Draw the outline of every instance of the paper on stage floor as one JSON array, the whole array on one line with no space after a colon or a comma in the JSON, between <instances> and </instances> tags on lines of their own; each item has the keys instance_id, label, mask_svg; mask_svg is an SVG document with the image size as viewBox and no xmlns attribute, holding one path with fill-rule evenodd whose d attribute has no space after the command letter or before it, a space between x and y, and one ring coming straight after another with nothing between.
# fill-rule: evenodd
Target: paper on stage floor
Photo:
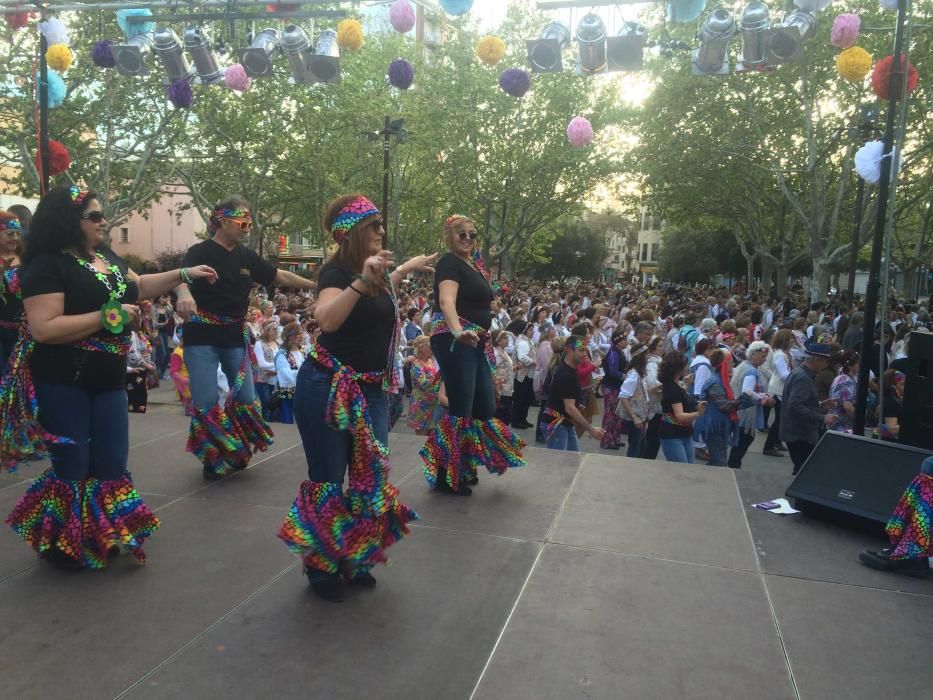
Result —
<instances>
[{"instance_id":1,"label":"paper on stage floor","mask_svg":"<svg viewBox=\"0 0 933 700\"><path fill-rule=\"evenodd\" d=\"M770 501L754 504L754 507L776 514L792 514L799 513L800 511L791 507L787 499L785 498L780 498Z\"/></svg>"}]
</instances>

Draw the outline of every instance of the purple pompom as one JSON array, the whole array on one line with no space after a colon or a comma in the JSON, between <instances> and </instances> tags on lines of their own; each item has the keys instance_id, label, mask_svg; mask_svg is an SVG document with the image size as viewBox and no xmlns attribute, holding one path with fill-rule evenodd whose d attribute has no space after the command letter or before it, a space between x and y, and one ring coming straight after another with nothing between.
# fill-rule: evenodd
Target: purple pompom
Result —
<instances>
[{"instance_id":1,"label":"purple pompom","mask_svg":"<svg viewBox=\"0 0 933 700\"><path fill-rule=\"evenodd\" d=\"M511 96L516 97L522 97L530 89L530 77L524 70L516 68L511 68L504 71L501 75L499 81L499 85L501 89Z\"/></svg>"},{"instance_id":2,"label":"purple pompom","mask_svg":"<svg viewBox=\"0 0 933 700\"><path fill-rule=\"evenodd\" d=\"M91 55L93 63L98 67L106 69L115 67L116 63L111 52L111 47L114 43L109 40L102 40L97 42L93 45Z\"/></svg>"},{"instance_id":3,"label":"purple pompom","mask_svg":"<svg viewBox=\"0 0 933 700\"><path fill-rule=\"evenodd\" d=\"M414 69L411 63L403 59L396 59L390 65L388 71L389 81L391 85L402 90L406 90L411 86L414 76Z\"/></svg>"},{"instance_id":4,"label":"purple pompom","mask_svg":"<svg viewBox=\"0 0 933 700\"><path fill-rule=\"evenodd\" d=\"M395 0L389 9L389 20L394 29L401 33L406 33L414 27L416 19L414 9L408 0Z\"/></svg>"},{"instance_id":5,"label":"purple pompom","mask_svg":"<svg viewBox=\"0 0 933 700\"><path fill-rule=\"evenodd\" d=\"M181 80L168 86L167 90L168 98L176 108L186 109L191 107L193 103L193 93L190 85L187 80Z\"/></svg>"},{"instance_id":6,"label":"purple pompom","mask_svg":"<svg viewBox=\"0 0 933 700\"><path fill-rule=\"evenodd\" d=\"M568 140L573 147L582 147L587 145L592 142L594 135L593 129L591 124L586 118L577 116L570 121L567 128L567 134Z\"/></svg>"}]
</instances>

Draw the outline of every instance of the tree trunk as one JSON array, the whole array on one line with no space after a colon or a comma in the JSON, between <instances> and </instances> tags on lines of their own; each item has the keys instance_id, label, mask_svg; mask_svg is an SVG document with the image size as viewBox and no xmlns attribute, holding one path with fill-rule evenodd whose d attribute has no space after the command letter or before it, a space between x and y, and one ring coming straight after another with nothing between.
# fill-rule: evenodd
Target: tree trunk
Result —
<instances>
[{"instance_id":1,"label":"tree trunk","mask_svg":"<svg viewBox=\"0 0 933 700\"><path fill-rule=\"evenodd\" d=\"M754 268L755 256L746 256L747 269L746 286L746 291L747 293L751 291L753 287L754 273Z\"/></svg>"},{"instance_id":2,"label":"tree trunk","mask_svg":"<svg viewBox=\"0 0 933 700\"><path fill-rule=\"evenodd\" d=\"M809 285L809 299L811 303L824 298L829 285L830 271L827 260L824 256L814 257L812 260L812 272Z\"/></svg>"},{"instance_id":3,"label":"tree trunk","mask_svg":"<svg viewBox=\"0 0 933 700\"><path fill-rule=\"evenodd\" d=\"M785 264L780 264L776 266L775 281L775 296L780 299L783 299L786 290L787 272L787 268Z\"/></svg>"},{"instance_id":4,"label":"tree trunk","mask_svg":"<svg viewBox=\"0 0 933 700\"><path fill-rule=\"evenodd\" d=\"M511 256L508 252L503 252L499 257L499 277L507 280L512 278L513 274L513 266Z\"/></svg>"},{"instance_id":5,"label":"tree trunk","mask_svg":"<svg viewBox=\"0 0 933 700\"><path fill-rule=\"evenodd\" d=\"M773 263L768 258L762 258L761 264L762 274L762 281L761 285L764 290L766 296L770 297L772 288L772 280L774 269Z\"/></svg>"},{"instance_id":6,"label":"tree trunk","mask_svg":"<svg viewBox=\"0 0 933 700\"><path fill-rule=\"evenodd\" d=\"M903 278L902 293L906 300L917 299L917 265L912 265L908 267L903 268Z\"/></svg>"}]
</instances>

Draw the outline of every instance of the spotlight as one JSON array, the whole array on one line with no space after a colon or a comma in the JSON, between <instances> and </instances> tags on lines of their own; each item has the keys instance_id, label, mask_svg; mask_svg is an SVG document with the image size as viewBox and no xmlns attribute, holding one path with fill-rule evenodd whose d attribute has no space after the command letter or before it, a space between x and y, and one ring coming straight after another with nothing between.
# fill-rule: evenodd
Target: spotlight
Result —
<instances>
[{"instance_id":1,"label":"spotlight","mask_svg":"<svg viewBox=\"0 0 933 700\"><path fill-rule=\"evenodd\" d=\"M161 28L155 31L153 38L154 49L162 64L166 74L166 84L169 85L188 78L191 73L191 67L184 54L181 42L173 29L169 28Z\"/></svg>"},{"instance_id":2,"label":"spotlight","mask_svg":"<svg viewBox=\"0 0 933 700\"><path fill-rule=\"evenodd\" d=\"M273 55L280 49L278 29L266 28L261 31L251 40L250 47L240 52L240 62L249 76L253 78L270 77L273 73Z\"/></svg>"},{"instance_id":3,"label":"spotlight","mask_svg":"<svg viewBox=\"0 0 933 700\"><path fill-rule=\"evenodd\" d=\"M328 29L322 32L317 41L314 54L306 54L306 63L308 71L312 74L317 82L323 83L336 84L340 83L339 52L336 36L336 30Z\"/></svg>"},{"instance_id":4,"label":"spotlight","mask_svg":"<svg viewBox=\"0 0 933 700\"><path fill-rule=\"evenodd\" d=\"M315 76L308 68L306 61L306 55L310 49L310 41L305 31L299 26L293 24L285 27L281 37L281 47L290 65L292 76L290 81L296 84L305 84L315 82Z\"/></svg>"},{"instance_id":5,"label":"spotlight","mask_svg":"<svg viewBox=\"0 0 933 700\"><path fill-rule=\"evenodd\" d=\"M115 62L115 66L120 75L133 76L138 76L146 74L145 59L153 49L154 44L152 34L138 34L126 40L125 44L111 46L111 54Z\"/></svg>"},{"instance_id":6,"label":"spotlight","mask_svg":"<svg viewBox=\"0 0 933 700\"><path fill-rule=\"evenodd\" d=\"M815 17L811 12L801 9L795 9L785 17L782 23L773 27L765 43L765 49L768 62L774 65L793 61L801 55L804 43L811 33L815 24Z\"/></svg>"},{"instance_id":7,"label":"spotlight","mask_svg":"<svg viewBox=\"0 0 933 700\"><path fill-rule=\"evenodd\" d=\"M550 72L561 72L563 68L561 56L563 50L569 46L571 39L570 30L560 22L552 22L542 32L539 39L526 42L528 57L533 73Z\"/></svg>"},{"instance_id":8,"label":"spotlight","mask_svg":"<svg viewBox=\"0 0 933 700\"><path fill-rule=\"evenodd\" d=\"M766 66L765 45L771 25L768 6L757 0L753 0L743 10L740 22L740 31L742 39L742 60L735 70L754 70Z\"/></svg>"},{"instance_id":9,"label":"spotlight","mask_svg":"<svg viewBox=\"0 0 933 700\"><path fill-rule=\"evenodd\" d=\"M184 34L184 46L193 59L201 84L211 84L220 81L223 76L223 69L219 67L216 55L212 46L212 42L206 29L199 27L189 27Z\"/></svg>"},{"instance_id":10,"label":"spotlight","mask_svg":"<svg viewBox=\"0 0 933 700\"><path fill-rule=\"evenodd\" d=\"M606 47L608 71L634 71L641 70L643 63L643 52L645 41L646 27L636 22L626 21L617 37L611 37L607 39Z\"/></svg>"},{"instance_id":11,"label":"spotlight","mask_svg":"<svg viewBox=\"0 0 933 700\"><path fill-rule=\"evenodd\" d=\"M735 33L735 21L732 13L723 9L717 9L709 14L703 24L700 31L700 47L692 51L692 75L723 75L729 73L728 50L728 45Z\"/></svg>"},{"instance_id":12,"label":"spotlight","mask_svg":"<svg viewBox=\"0 0 933 700\"><path fill-rule=\"evenodd\" d=\"M577 27L576 36L578 47L577 71L581 74L592 74L605 72L607 67L606 52L606 35L605 26L600 16L588 12L580 21Z\"/></svg>"}]
</instances>

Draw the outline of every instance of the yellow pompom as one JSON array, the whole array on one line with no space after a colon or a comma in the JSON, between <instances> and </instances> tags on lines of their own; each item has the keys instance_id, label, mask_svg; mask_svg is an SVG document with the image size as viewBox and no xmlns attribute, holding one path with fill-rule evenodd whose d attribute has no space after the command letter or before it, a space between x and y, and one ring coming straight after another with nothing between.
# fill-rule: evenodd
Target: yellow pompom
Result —
<instances>
[{"instance_id":1,"label":"yellow pompom","mask_svg":"<svg viewBox=\"0 0 933 700\"><path fill-rule=\"evenodd\" d=\"M46 54L46 60L49 67L58 72L62 73L68 70L72 64L73 60L73 54L69 47L63 44L55 44L48 47Z\"/></svg>"},{"instance_id":2,"label":"yellow pompom","mask_svg":"<svg viewBox=\"0 0 933 700\"><path fill-rule=\"evenodd\" d=\"M342 49L347 49L353 51L358 50L364 44L363 31L362 27L359 21L355 19L344 19L338 23L337 30L337 40L338 46Z\"/></svg>"},{"instance_id":3,"label":"yellow pompom","mask_svg":"<svg viewBox=\"0 0 933 700\"><path fill-rule=\"evenodd\" d=\"M872 56L864 49L857 46L853 46L840 52L837 58L837 69L841 77L850 82L857 83L862 82L871 69L872 65Z\"/></svg>"},{"instance_id":4,"label":"yellow pompom","mask_svg":"<svg viewBox=\"0 0 933 700\"><path fill-rule=\"evenodd\" d=\"M490 66L494 66L504 57L506 46L502 39L498 37L489 35L484 37L479 40L476 46L476 54L482 62Z\"/></svg>"}]
</instances>

